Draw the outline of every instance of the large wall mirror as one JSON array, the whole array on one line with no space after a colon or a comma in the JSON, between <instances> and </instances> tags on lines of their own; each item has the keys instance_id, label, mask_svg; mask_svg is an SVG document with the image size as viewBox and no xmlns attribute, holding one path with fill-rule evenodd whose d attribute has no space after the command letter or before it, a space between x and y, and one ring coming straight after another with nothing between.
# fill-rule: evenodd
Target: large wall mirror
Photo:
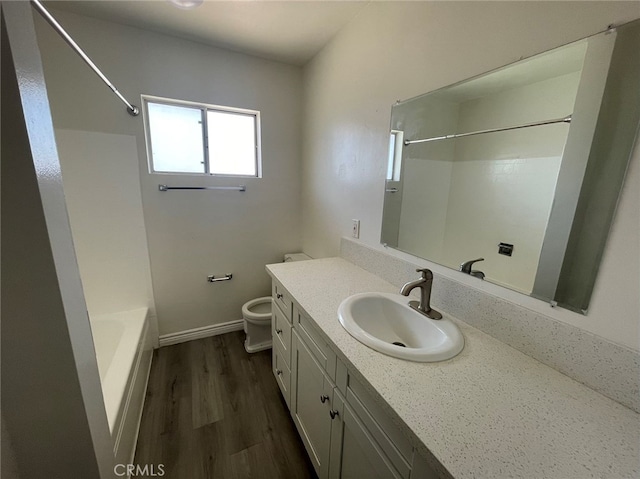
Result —
<instances>
[{"instance_id":1,"label":"large wall mirror","mask_svg":"<svg viewBox=\"0 0 640 479\"><path fill-rule=\"evenodd\" d=\"M457 84L393 105L381 242L386 245L458 270L476 277L585 314L638 130L640 105L640 19Z\"/></svg>"}]
</instances>

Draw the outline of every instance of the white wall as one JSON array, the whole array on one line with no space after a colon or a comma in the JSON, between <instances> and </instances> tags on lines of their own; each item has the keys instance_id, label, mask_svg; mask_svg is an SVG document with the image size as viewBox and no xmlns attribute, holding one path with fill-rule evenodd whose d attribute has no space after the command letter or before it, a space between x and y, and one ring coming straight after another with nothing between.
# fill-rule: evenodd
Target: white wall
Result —
<instances>
[{"instance_id":1,"label":"white wall","mask_svg":"<svg viewBox=\"0 0 640 479\"><path fill-rule=\"evenodd\" d=\"M85 298L90 315L106 314L146 307L153 311L154 307L146 232L143 217L136 137L128 135L119 135L58 129L55 134L62 170L65 196Z\"/></svg>"},{"instance_id":2,"label":"white wall","mask_svg":"<svg viewBox=\"0 0 640 479\"><path fill-rule=\"evenodd\" d=\"M458 132L466 132L522 124L535 121L564 117L572 113L581 76L581 71L548 79L480 98L463 102L460 106ZM474 136L456 140L455 158L462 161L496 159L528 158L561 156L566 142L569 125L564 123L556 124L485 135Z\"/></svg>"},{"instance_id":3,"label":"white wall","mask_svg":"<svg viewBox=\"0 0 640 479\"><path fill-rule=\"evenodd\" d=\"M422 257L441 258L448 205L450 182L455 150L455 141L441 141L415 144L402 149L403 162L401 187L402 201L398 239L398 248L404 251L409 251ZM449 134L457 129L459 110L459 105L455 102L425 96L422 100L407 102L393 107L392 128L402 130L406 139L417 139Z\"/></svg>"},{"instance_id":4,"label":"white wall","mask_svg":"<svg viewBox=\"0 0 640 479\"><path fill-rule=\"evenodd\" d=\"M372 2L304 69L305 95L303 189L303 245L306 252L315 257L338 255L340 237L349 234L351 218L361 219L361 241L379 248L390 107L399 98L406 99L594 33L613 23L631 20L640 16L637 2L418 2L392 3ZM540 301L472 278L467 278L446 268L433 266L434 271L541 312L638 350L638 319L640 312L637 297L640 279L637 202L633 188L640 152L636 150L596 286L589 315L585 317L565 310L553 310ZM615 265L631 260L623 270L616 270Z\"/></svg>"},{"instance_id":5,"label":"white wall","mask_svg":"<svg viewBox=\"0 0 640 479\"><path fill-rule=\"evenodd\" d=\"M299 156L301 112L301 68L215 48L168 36L58 11L53 12L60 22L105 72L123 94L139 105L141 94L261 110L263 179L190 178L177 175L150 175L147 166L142 117L133 118L125 112L125 108L51 29L40 19L37 25L55 126L59 128L136 136L142 197L151 264L153 287L161 335L241 319L241 304L250 299L270 293L270 282L263 265L282 260L283 253L300 250L300 215ZM158 192L160 183L178 186L247 184L247 192L219 191L184 191ZM232 272L235 278L230 282L210 284L205 281L208 274L221 275Z\"/></svg>"},{"instance_id":6,"label":"white wall","mask_svg":"<svg viewBox=\"0 0 640 479\"><path fill-rule=\"evenodd\" d=\"M398 239L398 249L414 253L422 257L441 258L445 233L452 171L454 163L450 161L408 158L404 162L402 191L403 197Z\"/></svg>"}]
</instances>

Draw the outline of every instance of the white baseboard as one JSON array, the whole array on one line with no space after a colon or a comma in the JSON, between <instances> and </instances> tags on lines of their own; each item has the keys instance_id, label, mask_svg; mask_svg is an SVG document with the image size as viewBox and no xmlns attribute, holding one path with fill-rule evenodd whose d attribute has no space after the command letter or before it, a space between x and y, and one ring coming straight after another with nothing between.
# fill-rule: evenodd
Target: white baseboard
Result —
<instances>
[{"instance_id":1,"label":"white baseboard","mask_svg":"<svg viewBox=\"0 0 640 479\"><path fill-rule=\"evenodd\" d=\"M244 329L244 321L241 319L224 323L207 326L179 332L159 336L159 347L167 346L203 338L240 330Z\"/></svg>"}]
</instances>

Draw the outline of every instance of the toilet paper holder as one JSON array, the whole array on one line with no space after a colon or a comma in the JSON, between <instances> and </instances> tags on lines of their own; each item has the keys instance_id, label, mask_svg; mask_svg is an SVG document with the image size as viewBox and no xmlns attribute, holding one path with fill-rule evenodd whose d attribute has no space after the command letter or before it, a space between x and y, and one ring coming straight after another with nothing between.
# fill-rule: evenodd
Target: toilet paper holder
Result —
<instances>
[{"instance_id":1,"label":"toilet paper holder","mask_svg":"<svg viewBox=\"0 0 640 479\"><path fill-rule=\"evenodd\" d=\"M215 275L208 275L207 277L207 281L211 283L215 282L226 281L231 280L233 276L232 274L226 274L225 276L219 277L216 278Z\"/></svg>"}]
</instances>

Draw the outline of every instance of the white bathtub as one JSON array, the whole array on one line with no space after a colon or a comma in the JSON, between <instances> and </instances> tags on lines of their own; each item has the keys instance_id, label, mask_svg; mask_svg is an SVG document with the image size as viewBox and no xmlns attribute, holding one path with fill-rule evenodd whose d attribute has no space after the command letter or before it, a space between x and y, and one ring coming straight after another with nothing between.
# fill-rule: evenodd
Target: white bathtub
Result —
<instances>
[{"instance_id":1,"label":"white bathtub","mask_svg":"<svg viewBox=\"0 0 640 479\"><path fill-rule=\"evenodd\" d=\"M149 332L148 309L142 308L105 315L95 315L90 317L107 418L114 443L114 452L117 463L131 463L133 459L152 356L152 344Z\"/></svg>"}]
</instances>

